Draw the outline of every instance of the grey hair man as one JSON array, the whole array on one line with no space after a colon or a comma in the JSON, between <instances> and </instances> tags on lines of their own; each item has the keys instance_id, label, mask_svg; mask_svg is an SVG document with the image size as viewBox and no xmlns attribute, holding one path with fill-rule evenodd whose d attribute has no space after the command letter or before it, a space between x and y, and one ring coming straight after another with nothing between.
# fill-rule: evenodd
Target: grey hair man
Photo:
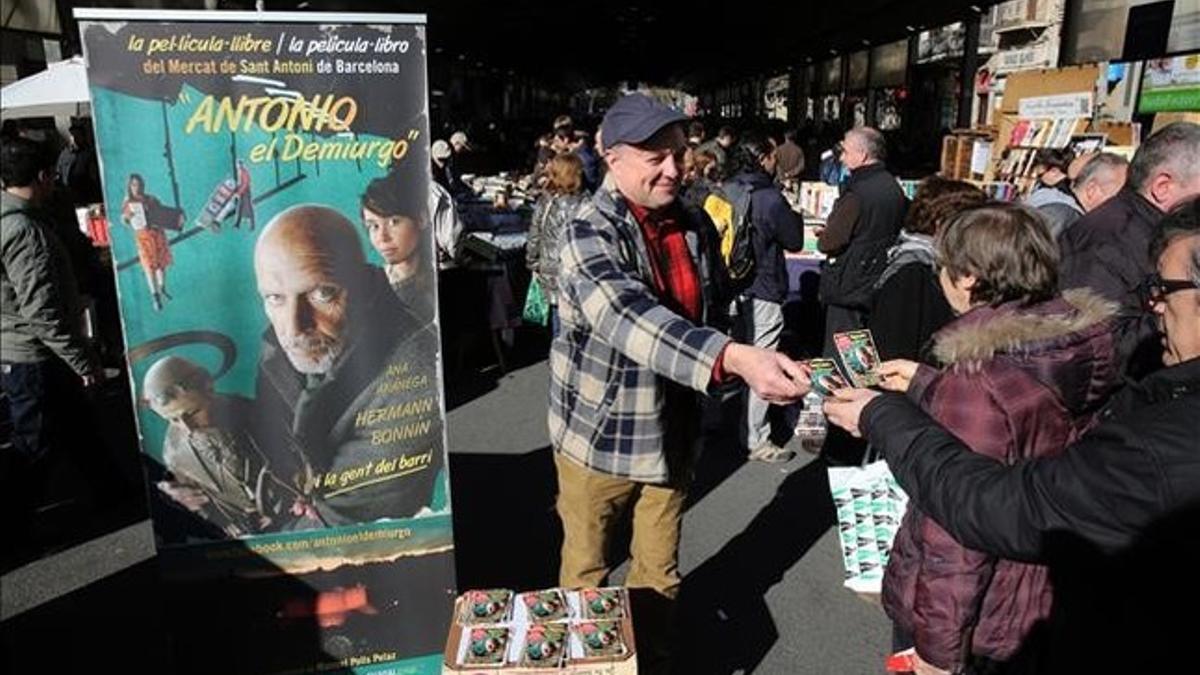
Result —
<instances>
[{"instance_id":1,"label":"grey hair man","mask_svg":"<svg viewBox=\"0 0 1200 675\"><path fill-rule=\"evenodd\" d=\"M1157 338L1153 319L1147 312L1143 280L1155 270L1147 251L1164 214L1193 196L1200 195L1200 125L1179 121L1166 126L1151 136L1142 144L1129 167L1127 184L1118 194L1090 212L1063 233L1060 238L1061 256L1060 285L1062 289L1088 287L1121 305L1123 318L1116 334L1118 354L1127 374L1135 377L1144 375L1162 366L1162 346Z\"/></svg>"},{"instance_id":2,"label":"grey hair man","mask_svg":"<svg viewBox=\"0 0 1200 675\"><path fill-rule=\"evenodd\" d=\"M886 140L880 132L870 127L859 127L846 132L842 143L841 162L851 173L842 194L836 202L818 239L818 249L831 258L823 270L820 291L821 301L827 308L825 354L834 354L832 333L860 328L876 281L886 266L886 253L895 241L903 221L905 198L895 178L884 166L886 159Z\"/></svg>"},{"instance_id":3,"label":"grey hair man","mask_svg":"<svg viewBox=\"0 0 1200 675\"><path fill-rule=\"evenodd\" d=\"M1072 190L1084 212L1089 213L1120 192L1127 180L1129 164L1125 158L1112 153L1097 153L1088 158L1072 182Z\"/></svg>"},{"instance_id":4,"label":"grey hair man","mask_svg":"<svg viewBox=\"0 0 1200 675\"><path fill-rule=\"evenodd\" d=\"M356 524L384 518L409 518L430 505L444 458L437 384L426 369L436 362L438 342L435 325L414 315L396 295L383 269L368 263L356 227L336 209L320 204L298 204L278 213L260 234L254 252L254 274L267 321L260 350L256 395L258 436L271 445L266 453L273 466L303 461L305 504L294 511L302 519L291 528ZM400 467L400 472L381 477L360 468L368 465ZM402 426L387 425L394 411L407 411ZM413 386L396 387L397 375L411 372Z\"/></svg>"},{"instance_id":5,"label":"grey hair man","mask_svg":"<svg viewBox=\"0 0 1200 675\"><path fill-rule=\"evenodd\" d=\"M1040 184L1026 199L1025 203L1039 213L1055 238L1059 237L1086 213L1093 210L1119 192L1126 180L1128 163L1123 157L1110 153L1091 153L1071 162L1068 172L1071 180L1064 179L1052 186Z\"/></svg>"}]
</instances>

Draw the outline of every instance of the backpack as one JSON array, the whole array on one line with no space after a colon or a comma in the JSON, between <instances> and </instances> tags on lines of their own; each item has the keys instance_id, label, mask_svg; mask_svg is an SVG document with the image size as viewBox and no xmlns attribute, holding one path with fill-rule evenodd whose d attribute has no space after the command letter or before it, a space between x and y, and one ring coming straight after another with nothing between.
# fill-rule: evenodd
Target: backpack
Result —
<instances>
[{"instance_id":1,"label":"backpack","mask_svg":"<svg viewBox=\"0 0 1200 675\"><path fill-rule=\"evenodd\" d=\"M753 188L747 184L730 181L715 189L704 199L703 208L715 225L719 239L721 257L730 280L736 285L747 285L753 280L756 269L756 263L753 244L753 225L751 216Z\"/></svg>"}]
</instances>

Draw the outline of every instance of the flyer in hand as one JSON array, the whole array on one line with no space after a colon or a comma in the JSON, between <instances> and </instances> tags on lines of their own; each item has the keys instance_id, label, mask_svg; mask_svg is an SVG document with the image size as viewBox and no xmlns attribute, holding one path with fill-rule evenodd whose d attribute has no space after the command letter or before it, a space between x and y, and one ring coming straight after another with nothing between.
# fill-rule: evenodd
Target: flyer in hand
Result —
<instances>
[{"instance_id":1,"label":"flyer in hand","mask_svg":"<svg viewBox=\"0 0 1200 675\"><path fill-rule=\"evenodd\" d=\"M834 343L846 373L853 386L862 388L878 386L880 381L877 369L881 361L870 330L856 330L843 333L835 333L833 337Z\"/></svg>"}]
</instances>

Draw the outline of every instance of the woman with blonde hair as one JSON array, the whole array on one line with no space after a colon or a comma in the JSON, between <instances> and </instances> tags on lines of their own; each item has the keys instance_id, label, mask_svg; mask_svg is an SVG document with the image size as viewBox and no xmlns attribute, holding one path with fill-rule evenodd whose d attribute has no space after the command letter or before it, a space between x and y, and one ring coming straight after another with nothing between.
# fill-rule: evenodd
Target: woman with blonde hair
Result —
<instances>
[{"instance_id":1,"label":"woman with blonde hair","mask_svg":"<svg viewBox=\"0 0 1200 675\"><path fill-rule=\"evenodd\" d=\"M552 334L557 335L558 329L557 300L557 282L563 229L573 219L578 208L586 199L583 189L583 163L575 153L555 155L546 163L545 174L546 180L542 196L535 208L526 246L526 258L527 266L539 283L550 307L550 322Z\"/></svg>"}]
</instances>

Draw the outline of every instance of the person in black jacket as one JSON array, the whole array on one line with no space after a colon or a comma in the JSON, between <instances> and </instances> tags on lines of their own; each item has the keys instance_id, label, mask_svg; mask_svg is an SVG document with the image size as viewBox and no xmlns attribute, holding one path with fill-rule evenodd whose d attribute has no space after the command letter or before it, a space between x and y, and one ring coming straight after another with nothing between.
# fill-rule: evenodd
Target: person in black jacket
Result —
<instances>
[{"instance_id":1,"label":"person in black jacket","mask_svg":"<svg viewBox=\"0 0 1200 675\"><path fill-rule=\"evenodd\" d=\"M822 268L821 301L827 306L825 355L835 355L832 334L863 327L863 312L868 309L873 287L886 264L886 252L895 242L904 217L906 200L894 176L885 169L886 151L885 138L876 130L866 126L847 131L842 144L841 162L852 172L842 194L834 205L824 230L819 233L818 249L831 258Z\"/></svg>"},{"instance_id":2,"label":"person in black jacket","mask_svg":"<svg viewBox=\"0 0 1200 675\"><path fill-rule=\"evenodd\" d=\"M1189 577L1200 565L1200 200L1193 199L1167 217L1151 251L1158 270L1149 282L1153 314L1161 329L1167 367L1120 391L1100 413L1101 424L1056 456L1008 466L975 454L902 397L861 390L843 390L825 405L831 421L863 436L883 452L899 483L920 508L966 546L1003 557L1050 563L1056 588L1056 607L1043 635L1028 645L1022 662L1030 672L1167 672L1189 653L1194 622L1186 619L1200 601L1199 586Z\"/></svg>"},{"instance_id":3,"label":"person in black jacket","mask_svg":"<svg viewBox=\"0 0 1200 675\"><path fill-rule=\"evenodd\" d=\"M902 358L921 362L923 349L933 334L953 318L954 314L943 293L934 269L933 239L941 228L963 210L986 203L987 199L982 191L968 183L933 176L922 181L906 216L905 226L896 245L888 251L888 264L877 282L867 326L871 330L881 358L887 360Z\"/></svg>"},{"instance_id":4,"label":"person in black jacket","mask_svg":"<svg viewBox=\"0 0 1200 675\"><path fill-rule=\"evenodd\" d=\"M1120 193L1080 219L1064 231L1059 238L1061 250L1060 289L1088 287L1121 305L1123 319L1117 333L1118 355L1129 377L1140 377L1160 367L1161 348L1156 339L1153 321L1142 310L1145 300L1141 282L1153 271L1153 263L1146 253L1163 214L1193 196L1200 195L1200 125L1180 121L1166 126L1146 140L1138 150L1129 168L1127 185Z\"/></svg>"},{"instance_id":5,"label":"person in black jacket","mask_svg":"<svg viewBox=\"0 0 1200 675\"><path fill-rule=\"evenodd\" d=\"M778 345L784 322L782 307L788 291L788 277L784 251L801 251L804 243L803 222L790 207L773 179L777 160L775 147L768 139L748 133L730 155L731 183L743 186L750 191L750 216L753 229L751 238L755 262L754 277L749 286L739 294L736 301L741 341L773 351ZM748 389L742 425L750 459L769 462L789 461L795 454L772 441L768 403Z\"/></svg>"}]
</instances>

